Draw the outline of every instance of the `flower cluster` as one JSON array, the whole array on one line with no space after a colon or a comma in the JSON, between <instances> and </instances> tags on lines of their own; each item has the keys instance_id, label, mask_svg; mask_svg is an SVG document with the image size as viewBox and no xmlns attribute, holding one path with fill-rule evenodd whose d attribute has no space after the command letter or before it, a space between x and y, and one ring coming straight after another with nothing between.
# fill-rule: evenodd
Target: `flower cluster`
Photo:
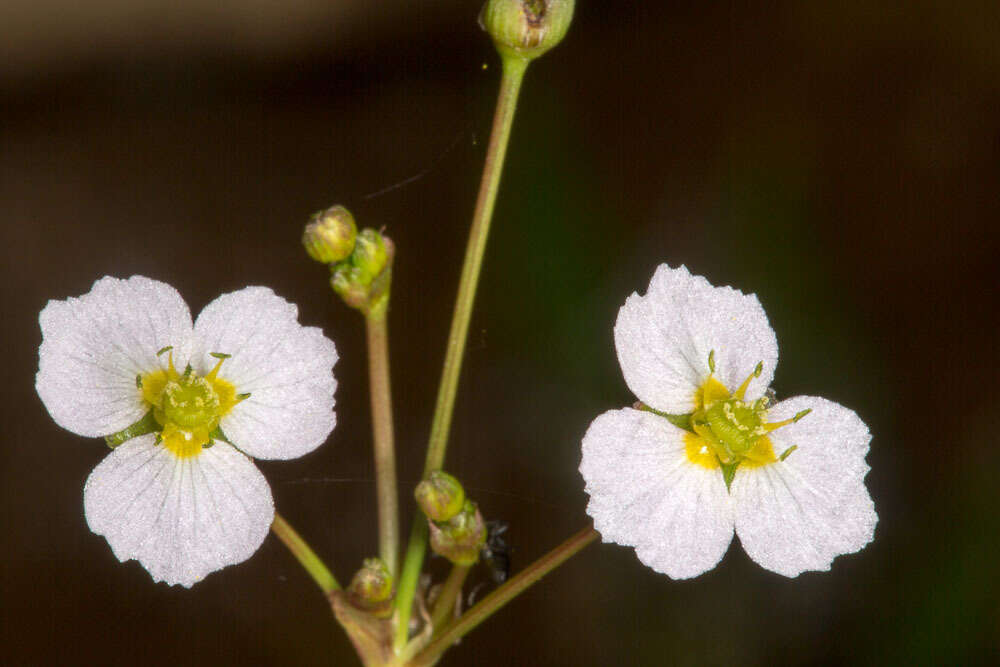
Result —
<instances>
[{"instance_id":1,"label":"flower cluster","mask_svg":"<svg viewBox=\"0 0 1000 667\"><path fill-rule=\"evenodd\" d=\"M635 407L605 412L593 422L583 438L581 470L590 499L587 509L604 540L634 547L641 562L675 579L694 577L714 567L724 555L735 531L747 553L763 567L787 576L829 568L834 557L859 550L872 540L877 517L864 483L870 431L853 411L823 398L800 396L774 404L769 388L778 359L777 339L757 298L727 287L714 287L701 277L661 264L643 297L633 293L619 312L614 331L618 357L627 385L640 400Z\"/></svg>"},{"instance_id":2,"label":"flower cluster","mask_svg":"<svg viewBox=\"0 0 1000 667\"><path fill-rule=\"evenodd\" d=\"M105 537L119 560L137 559L157 581L190 586L209 573L251 557L266 536L275 512L268 484L250 458L291 459L312 451L326 440L335 425L333 365L338 357L333 344L318 328L300 326L296 307L263 287L251 287L215 298L193 323L188 307L175 288L139 275L123 280L105 276L83 297L49 302L39 317L43 336L35 388L52 417L63 428L87 437L105 437L114 450L93 470L84 487L85 516L92 531Z\"/></svg>"}]
</instances>

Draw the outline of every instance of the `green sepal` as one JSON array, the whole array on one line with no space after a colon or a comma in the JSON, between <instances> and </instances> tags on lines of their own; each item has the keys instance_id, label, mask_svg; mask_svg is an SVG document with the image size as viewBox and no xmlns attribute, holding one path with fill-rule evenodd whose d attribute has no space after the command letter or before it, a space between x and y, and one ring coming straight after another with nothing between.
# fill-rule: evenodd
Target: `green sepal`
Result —
<instances>
[{"instance_id":1,"label":"green sepal","mask_svg":"<svg viewBox=\"0 0 1000 667\"><path fill-rule=\"evenodd\" d=\"M209 434L210 441L214 441L217 440L225 442L228 444L232 445L231 441L229 441L227 437L218 425L216 428L212 430Z\"/></svg>"},{"instance_id":2,"label":"green sepal","mask_svg":"<svg viewBox=\"0 0 1000 667\"><path fill-rule=\"evenodd\" d=\"M113 449L130 439L156 431L160 431L162 427L154 418L152 409L143 418L119 432L104 437L109 447Z\"/></svg>"},{"instance_id":3,"label":"green sepal","mask_svg":"<svg viewBox=\"0 0 1000 667\"><path fill-rule=\"evenodd\" d=\"M664 418L677 427L695 434L691 421L692 414L670 414L658 411L638 401L635 405L636 409L643 411L650 412Z\"/></svg>"},{"instance_id":4,"label":"green sepal","mask_svg":"<svg viewBox=\"0 0 1000 667\"><path fill-rule=\"evenodd\" d=\"M735 473L740 463L740 460L735 460L729 463L722 463L720 460L720 464L724 480L727 488L727 492L729 491L735 475Z\"/></svg>"}]
</instances>

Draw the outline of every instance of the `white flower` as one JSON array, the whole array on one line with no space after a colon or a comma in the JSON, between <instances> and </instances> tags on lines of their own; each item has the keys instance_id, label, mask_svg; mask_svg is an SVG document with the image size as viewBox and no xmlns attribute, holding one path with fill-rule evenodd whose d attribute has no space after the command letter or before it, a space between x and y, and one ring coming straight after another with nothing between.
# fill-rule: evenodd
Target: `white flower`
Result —
<instances>
[{"instance_id":1,"label":"white flower","mask_svg":"<svg viewBox=\"0 0 1000 667\"><path fill-rule=\"evenodd\" d=\"M604 540L634 547L641 562L673 578L692 578L716 566L726 551L735 531L747 553L763 567L791 578L807 570L828 570L835 556L860 550L872 539L877 516L864 482L870 431L852 410L818 397L795 397L772 406L767 392L777 361L776 337L757 298L727 287L715 288L703 278L662 264L656 271L645 296L631 295L620 311L615 328L616 349L627 385L641 401L639 408L608 411L594 421L583 438L581 470L590 499L587 509Z\"/></svg>"},{"instance_id":2,"label":"white flower","mask_svg":"<svg viewBox=\"0 0 1000 667\"><path fill-rule=\"evenodd\" d=\"M39 316L42 334L36 390L56 423L82 436L109 436L109 444L121 443L91 472L84 489L85 516L92 531L105 537L119 560L137 559L156 580L189 587L209 573L249 558L265 539L275 512L268 483L249 458L292 459L313 450L325 441L335 425L333 366L337 358L333 343L317 328L299 325L296 307L264 287L250 287L221 296L206 306L193 324L187 305L172 286L140 276L124 280L108 277L96 281L90 292L78 298L49 302Z\"/></svg>"}]
</instances>

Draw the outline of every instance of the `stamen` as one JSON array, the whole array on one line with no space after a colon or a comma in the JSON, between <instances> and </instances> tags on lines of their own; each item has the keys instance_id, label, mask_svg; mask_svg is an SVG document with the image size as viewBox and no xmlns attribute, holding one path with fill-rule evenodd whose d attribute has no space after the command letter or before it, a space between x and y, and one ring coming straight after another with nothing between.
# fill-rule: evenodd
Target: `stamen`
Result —
<instances>
[{"instance_id":1,"label":"stamen","mask_svg":"<svg viewBox=\"0 0 1000 667\"><path fill-rule=\"evenodd\" d=\"M189 378L193 370L192 366L188 363L187 365L182 376L185 379Z\"/></svg>"},{"instance_id":2,"label":"stamen","mask_svg":"<svg viewBox=\"0 0 1000 667\"><path fill-rule=\"evenodd\" d=\"M156 352L156 356L160 356L161 354L165 352L173 350L173 346L165 346Z\"/></svg>"},{"instance_id":3,"label":"stamen","mask_svg":"<svg viewBox=\"0 0 1000 667\"><path fill-rule=\"evenodd\" d=\"M205 376L205 379L211 381L215 379L222 364L225 360L231 358L232 355L226 353L216 352L210 352L209 355L219 360L212 370Z\"/></svg>"},{"instance_id":4,"label":"stamen","mask_svg":"<svg viewBox=\"0 0 1000 667\"><path fill-rule=\"evenodd\" d=\"M139 389L143 388L142 387L142 378L141 374L137 374L136 377L136 387Z\"/></svg>"},{"instance_id":5,"label":"stamen","mask_svg":"<svg viewBox=\"0 0 1000 667\"><path fill-rule=\"evenodd\" d=\"M783 426L798 422L800 420L810 413L812 409L806 409L798 413L791 418L780 422L768 423L764 425L768 432L773 431Z\"/></svg>"},{"instance_id":6,"label":"stamen","mask_svg":"<svg viewBox=\"0 0 1000 667\"><path fill-rule=\"evenodd\" d=\"M754 370L742 383L733 394L734 397L741 400L743 399L746 391L751 380L761 375L763 368L763 363L761 360Z\"/></svg>"},{"instance_id":7,"label":"stamen","mask_svg":"<svg viewBox=\"0 0 1000 667\"><path fill-rule=\"evenodd\" d=\"M711 373L715 373L715 353L714 349L710 351L708 357L708 363Z\"/></svg>"},{"instance_id":8,"label":"stamen","mask_svg":"<svg viewBox=\"0 0 1000 667\"><path fill-rule=\"evenodd\" d=\"M221 358L209 373L205 377L206 380L211 381L215 379L221 366L225 359Z\"/></svg>"},{"instance_id":9,"label":"stamen","mask_svg":"<svg viewBox=\"0 0 1000 667\"><path fill-rule=\"evenodd\" d=\"M243 401L251 396L251 393L246 393L237 394L235 398L239 401Z\"/></svg>"},{"instance_id":10,"label":"stamen","mask_svg":"<svg viewBox=\"0 0 1000 667\"><path fill-rule=\"evenodd\" d=\"M791 453L797 449L797 445L792 445L781 454L778 461L784 461Z\"/></svg>"}]
</instances>

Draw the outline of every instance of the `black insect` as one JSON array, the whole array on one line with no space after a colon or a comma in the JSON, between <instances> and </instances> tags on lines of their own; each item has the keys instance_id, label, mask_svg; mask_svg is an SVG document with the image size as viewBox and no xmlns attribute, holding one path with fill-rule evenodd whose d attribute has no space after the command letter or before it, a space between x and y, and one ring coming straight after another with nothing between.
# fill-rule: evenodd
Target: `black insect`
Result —
<instances>
[{"instance_id":1,"label":"black insect","mask_svg":"<svg viewBox=\"0 0 1000 667\"><path fill-rule=\"evenodd\" d=\"M510 526L504 521L495 520L486 522L487 532L486 542L481 550L481 557L489 568L494 582L498 585L506 581L510 573L510 557L511 549L503 536Z\"/></svg>"},{"instance_id":2,"label":"black insect","mask_svg":"<svg viewBox=\"0 0 1000 667\"><path fill-rule=\"evenodd\" d=\"M504 521L495 520L486 522L487 536L485 543L480 552L481 559L490 572L494 585L500 585L508 579L510 572L510 559L511 549L503 536L510 526ZM467 606L471 607L475 602L481 590L488 585L488 581L480 581L467 596Z\"/></svg>"}]
</instances>

